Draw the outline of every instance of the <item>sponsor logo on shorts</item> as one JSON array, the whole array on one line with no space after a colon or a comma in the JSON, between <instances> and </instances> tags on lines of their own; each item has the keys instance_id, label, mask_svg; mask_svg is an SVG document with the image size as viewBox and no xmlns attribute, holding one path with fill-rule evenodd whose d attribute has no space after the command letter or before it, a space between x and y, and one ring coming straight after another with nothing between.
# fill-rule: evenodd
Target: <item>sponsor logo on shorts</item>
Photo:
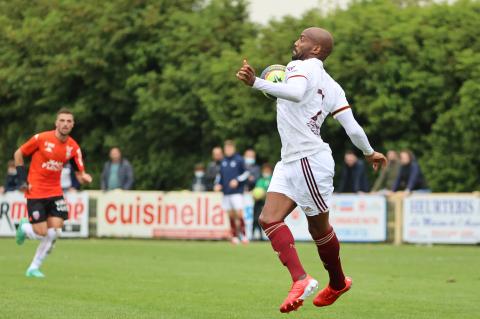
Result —
<instances>
[{"instance_id":1,"label":"sponsor logo on shorts","mask_svg":"<svg viewBox=\"0 0 480 319\"><path fill-rule=\"evenodd\" d=\"M65 200L63 199L55 201L55 203L57 211L62 212L68 212L68 207Z\"/></svg>"},{"instance_id":2,"label":"sponsor logo on shorts","mask_svg":"<svg viewBox=\"0 0 480 319\"><path fill-rule=\"evenodd\" d=\"M34 220L38 220L40 217L40 213L39 211L35 211L32 213L32 217Z\"/></svg>"},{"instance_id":3,"label":"sponsor logo on shorts","mask_svg":"<svg viewBox=\"0 0 480 319\"><path fill-rule=\"evenodd\" d=\"M313 212L313 209L311 207L307 206L301 206L302 210L307 213Z\"/></svg>"}]
</instances>

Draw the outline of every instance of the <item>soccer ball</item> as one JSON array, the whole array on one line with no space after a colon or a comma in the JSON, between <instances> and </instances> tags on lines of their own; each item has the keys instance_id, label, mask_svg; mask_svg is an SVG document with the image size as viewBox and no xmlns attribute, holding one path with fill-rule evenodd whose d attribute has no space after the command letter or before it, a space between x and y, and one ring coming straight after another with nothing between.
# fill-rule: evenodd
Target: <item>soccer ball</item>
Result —
<instances>
[{"instance_id":1,"label":"soccer ball","mask_svg":"<svg viewBox=\"0 0 480 319\"><path fill-rule=\"evenodd\" d=\"M282 65L276 64L269 66L263 70L260 77L265 80L270 81L274 83L280 83L284 81L285 79L285 71L286 67ZM275 97L262 91L263 93L267 98L275 100L277 98Z\"/></svg>"},{"instance_id":2,"label":"soccer ball","mask_svg":"<svg viewBox=\"0 0 480 319\"><path fill-rule=\"evenodd\" d=\"M255 187L252 191L252 195L255 200L261 200L265 198L266 194L265 190L263 188L259 187Z\"/></svg>"}]
</instances>

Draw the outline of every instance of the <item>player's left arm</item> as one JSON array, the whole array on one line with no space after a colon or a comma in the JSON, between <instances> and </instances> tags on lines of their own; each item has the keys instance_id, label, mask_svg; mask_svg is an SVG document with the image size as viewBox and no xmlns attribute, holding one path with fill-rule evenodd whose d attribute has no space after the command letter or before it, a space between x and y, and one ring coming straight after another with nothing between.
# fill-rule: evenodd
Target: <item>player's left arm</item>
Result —
<instances>
[{"instance_id":1,"label":"player's left arm","mask_svg":"<svg viewBox=\"0 0 480 319\"><path fill-rule=\"evenodd\" d=\"M291 77L286 83L275 83L256 77L254 70L245 59L244 63L240 70L236 74L237 78L246 84L258 90L260 90L279 98L291 101L297 103L301 101L307 89L307 78L304 76Z\"/></svg>"},{"instance_id":2,"label":"player's left arm","mask_svg":"<svg viewBox=\"0 0 480 319\"><path fill-rule=\"evenodd\" d=\"M240 168L240 175L235 179L239 182L245 182L248 178L250 175L250 171L247 170L245 164L245 162L242 157L240 160L239 158L238 164Z\"/></svg>"},{"instance_id":3,"label":"player's left arm","mask_svg":"<svg viewBox=\"0 0 480 319\"><path fill-rule=\"evenodd\" d=\"M354 145L362 151L366 159L369 163L373 165L374 170L378 170L380 166L384 167L387 163L386 157L381 153L377 152L372 148L364 131L362 127L358 123L354 117L352 110L349 107L344 109L339 113L334 116L340 123L345 130L350 139Z\"/></svg>"},{"instance_id":4,"label":"player's left arm","mask_svg":"<svg viewBox=\"0 0 480 319\"><path fill-rule=\"evenodd\" d=\"M76 177L80 184L91 183L93 179L90 174L86 173L81 150L78 146L77 148L74 152L74 156L73 156L76 168L76 172L75 173Z\"/></svg>"}]
</instances>

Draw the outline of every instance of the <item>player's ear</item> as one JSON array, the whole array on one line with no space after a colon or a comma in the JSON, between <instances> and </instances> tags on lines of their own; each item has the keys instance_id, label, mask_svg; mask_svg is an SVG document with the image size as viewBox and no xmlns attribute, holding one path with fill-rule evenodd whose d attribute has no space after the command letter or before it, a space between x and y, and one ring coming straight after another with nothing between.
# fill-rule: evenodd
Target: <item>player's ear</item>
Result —
<instances>
[{"instance_id":1,"label":"player's ear","mask_svg":"<svg viewBox=\"0 0 480 319\"><path fill-rule=\"evenodd\" d=\"M314 55L319 56L322 50L320 45L316 45L311 49L313 50L311 50Z\"/></svg>"}]
</instances>

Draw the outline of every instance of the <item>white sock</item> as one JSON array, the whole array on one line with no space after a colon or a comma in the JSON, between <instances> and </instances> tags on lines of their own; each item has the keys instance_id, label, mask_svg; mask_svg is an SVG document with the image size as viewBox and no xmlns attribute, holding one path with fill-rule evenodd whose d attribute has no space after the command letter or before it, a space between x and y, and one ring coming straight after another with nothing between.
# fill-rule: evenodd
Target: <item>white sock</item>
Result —
<instances>
[{"instance_id":1,"label":"white sock","mask_svg":"<svg viewBox=\"0 0 480 319\"><path fill-rule=\"evenodd\" d=\"M33 260L29 268L30 269L39 269L42 264L44 260L51 251L53 249L56 238L60 235L61 229L49 228L45 237L41 241L37 249Z\"/></svg>"},{"instance_id":2,"label":"white sock","mask_svg":"<svg viewBox=\"0 0 480 319\"><path fill-rule=\"evenodd\" d=\"M44 236L41 236L35 233L33 229L32 224L28 223L24 223L23 225L22 223L22 229L29 239L35 239L35 240L44 238Z\"/></svg>"}]
</instances>

